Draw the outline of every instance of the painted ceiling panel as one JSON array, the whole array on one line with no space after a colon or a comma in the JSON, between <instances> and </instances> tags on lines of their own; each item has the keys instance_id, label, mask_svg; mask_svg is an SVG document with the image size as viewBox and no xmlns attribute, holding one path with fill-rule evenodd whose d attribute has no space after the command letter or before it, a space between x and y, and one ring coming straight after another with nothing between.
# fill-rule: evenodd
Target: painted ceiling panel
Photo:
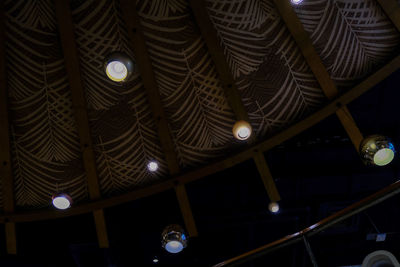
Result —
<instances>
[{"instance_id":1,"label":"painted ceiling panel","mask_svg":"<svg viewBox=\"0 0 400 267\"><path fill-rule=\"evenodd\" d=\"M118 2L106 0L98 1L92 1L72 1L72 10L75 27L76 42L78 47L81 63L81 69L88 105L88 110L93 141L95 145L95 152L101 189L103 194L108 195L127 191L137 186L141 186L158 180L167 174L166 164L159 144L157 131L155 126L142 81L136 69L132 79L122 85L110 81L104 73L103 65L105 57L111 52L120 51L135 59L130 47L130 42L123 24ZM156 160L159 164L160 168L156 175L148 171L146 166L150 160Z\"/></svg>"},{"instance_id":2,"label":"painted ceiling panel","mask_svg":"<svg viewBox=\"0 0 400 267\"><path fill-rule=\"evenodd\" d=\"M251 122L258 136L263 137L274 132L303 117L318 108L324 101L324 97L319 86L296 44L274 6L270 1L251 0L239 0L229 1L223 0L213 1L209 0L207 4L208 11L217 33L232 73L242 95L243 101L247 109Z\"/></svg>"},{"instance_id":3,"label":"painted ceiling panel","mask_svg":"<svg viewBox=\"0 0 400 267\"><path fill-rule=\"evenodd\" d=\"M400 40L400 36L398 32L376 1L372 0L322 0L316 1L304 0L301 5L296 6L295 10L305 29L309 33L315 47L332 78L336 82L339 87L349 87L368 75L390 59L399 50Z\"/></svg>"},{"instance_id":4,"label":"painted ceiling panel","mask_svg":"<svg viewBox=\"0 0 400 267\"><path fill-rule=\"evenodd\" d=\"M43 207L48 206L51 199L51 195L58 190L67 191L78 202L87 198L86 181L83 168L75 120L73 115L71 97L58 35L55 15L51 1L9 1L5 3L7 36L6 53L10 116L12 161L14 180L16 205L27 207Z\"/></svg>"},{"instance_id":5,"label":"painted ceiling panel","mask_svg":"<svg viewBox=\"0 0 400 267\"><path fill-rule=\"evenodd\" d=\"M211 158L223 155L232 144L233 139L231 130L235 120L234 115L228 104L216 72L214 65L199 31L194 24L187 2L188 1L165 1L158 5L153 1L138 1L137 6L149 53L164 106L173 136L180 165L184 168L209 162Z\"/></svg>"}]
</instances>

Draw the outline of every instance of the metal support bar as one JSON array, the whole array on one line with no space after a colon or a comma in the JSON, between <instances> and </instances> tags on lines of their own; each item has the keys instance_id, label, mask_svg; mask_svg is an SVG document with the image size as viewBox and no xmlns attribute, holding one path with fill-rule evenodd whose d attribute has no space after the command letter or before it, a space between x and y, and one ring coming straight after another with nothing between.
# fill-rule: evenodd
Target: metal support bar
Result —
<instances>
[{"instance_id":1,"label":"metal support bar","mask_svg":"<svg viewBox=\"0 0 400 267\"><path fill-rule=\"evenodd\" d=\"M316 259L314 255L310 245L308 241L308 240L305 235L303 235L303 239L306 249L307 252L314 267L318 267L318 265L316 261Z\"/></svg>"}]
</instances>

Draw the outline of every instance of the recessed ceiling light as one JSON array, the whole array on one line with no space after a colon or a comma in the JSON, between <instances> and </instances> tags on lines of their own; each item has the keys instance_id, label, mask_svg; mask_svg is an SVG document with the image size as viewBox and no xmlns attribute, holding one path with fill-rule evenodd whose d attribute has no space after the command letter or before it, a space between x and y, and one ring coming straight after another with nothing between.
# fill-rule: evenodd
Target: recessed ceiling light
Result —
<instances>
[{"instance_id":1,"label":"recessed ceiling light","mask_svg":"<svg viewBox=\"0 0 400 267\"><path fill-rule=\"evenodd\" d=\"M239 140L244 140L248 139L251 135L252 131L251 125L248 122L241 120L235 123L232 130L234 137Z\"/></svg>"},{"instance_id":2,"label":"recessed ceiling light","mask_svg":"<svg viewBox=\"0 0 400 267\"><path fill-rule=\"evenodd\" d=\"M52 198L52 203L55 208L62 210L68 209L71 205L72 203L72 199L68 194L62 193L61 193L54 195Z\"/></svg>"},{"instance_id":3,"label":"recessed ceiling light","mask_svg":"<svg viewBox=\"0 0 400 267\"><path fill-rule=\"evenodd\" d=\"M162 234L162 245L164 249L170 253L176 254L177 253L181 252L187 245L187 240L186 235L183 229L183 228L178 225L168 225L164 230Z\"/></svg>"},{"instance_id":4,"label":"recessed ceiling light","mask_svg":"<svg viewBox=\"0 0 400 267\"><path fill-rule=\"evenodd\" d=\"M112 52L105 60L105 72L108 78L113 81L118 82L123 82L127 80L131 74L133 69L133 63L132 61L126 54L118 52Z\"/></svg>"},{"instance_id":5,"label":"recessed ceiling light","mask_svg":"<svg viewBox=\"0 0 400 267\"><path fill-rule=\"evenodd\" d=\"M394 158L395 153L395 149L393 144L390 139L384 136L378 135L373 135L365 138L362 142L360 146L360 154L363 160L366 164L371 165L384 166L390 163Z\"/></svg>"},{"instance_id":6,"label":"recessed ceiling light","mask_svg":"<svg viewBox=\"0 0 400 267\"><path fill-rule=\"evenodd\" d=\"M154 172L158 170L158 166L159 167L157 162L155 161L150 161L147 165L148 170L152 172Z\"/></svg>"}]
</instances>

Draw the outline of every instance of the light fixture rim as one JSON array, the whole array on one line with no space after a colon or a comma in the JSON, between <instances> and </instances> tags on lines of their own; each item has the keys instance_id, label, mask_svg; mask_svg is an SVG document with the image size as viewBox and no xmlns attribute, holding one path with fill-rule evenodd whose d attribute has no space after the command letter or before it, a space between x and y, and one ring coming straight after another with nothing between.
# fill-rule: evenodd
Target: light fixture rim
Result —
<instances>
[{"instance_id":1,"label":"light fixture rim","mask_svg":"<svg viewBox=\"0 0 400 267\"><path fill-rule=\"evenodd\" d=\"M72 206L73 202L72 197L67 193L63 192L61 193L57 193L53 194L52 199L52 205L56 208L60 210L63 210L61 209L60 209L54 205L54 199L59 198L64 198L68 200L69 201L69 205L66 209L70 208Z\"/></svg>"},{"instance_id":2,"label":"light fixture rim","mask_svg":"<svg viewBox=\"0 0 400 267\"><path fill-rule=\"evenodd\" d=\"M104 71L109 80L116 83L124 83L130 80L131 77L135 66L133 61L126 53L119 51L115 51L110 53L105 57L104 62ZM127 71L127 73L126 77L122 80L118 81L112 80L112 79L108 77L107 70L108 65L112 62L115 62L113 61L118 61L124 65Z\"/></svg>"}]
</instances>

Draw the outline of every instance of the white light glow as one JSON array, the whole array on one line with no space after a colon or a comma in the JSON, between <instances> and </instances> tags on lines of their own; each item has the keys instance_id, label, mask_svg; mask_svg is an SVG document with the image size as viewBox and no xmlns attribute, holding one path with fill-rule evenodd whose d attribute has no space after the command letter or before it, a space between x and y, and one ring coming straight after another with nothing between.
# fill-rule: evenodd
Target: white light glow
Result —
<instances>
[{"instance_id":1,"label":"white light glow","mask_svg":"<svg viewBox=\"0 0 400 267\"><path fill-rule=\"evenodd\" d=\"M152 172L154 172L158 170L158 163L154 161L152 161L148 163L147 166L148 170Z\"/></svg>"},{"instance_id":2,"label":"white light glow","mask_svg":"<svg viewBox=\"0 0 400 267\"><path fill-rule=\"evenodd\" d=\"M66 197L62 195L55 197L52 202L54 207L55 207L62 210L67 209L69 208L71 204L69 199Z\"/></svg>"},{"instance_id":3,"label":"white light glow","mask_svg":"<svg viewBox=\"0 0 400 267\"><path fill-rule=\"evenodd\" d=\"M291 0L291 4L292 3L296 5L299 4L304 0Z\"/></svg>"},{"instance_id":4,"label":"white light glow","mask_svg":"<svg viewBox=\"0 0 400 267\"><path fill-rule=\"evenodd\" d=\"M160 261L156 258L154 258L153 261L153 263L158 263Z\"/></svg>"},{"instance_id":5,"label":"white light glow","mask_svg":"<svg viewBox=\"0 0 400 267\"><path fill-rule=\"evenodd\" d=\"M181 242L177 241L170 241L165 245L165 249L170 253L178 253L182 251L183 249L183 244Z\"/></svg>"},{"instance_id":6,"label":"white light glow","mask_svg":"<svg viewBox=\"0 0 400 267\"><path fill-rule=\"evenodd\" d=\"M250 133L250 129L244 126L240 128L239 128L238 132L238 136L242 139L247 139L249 137Z\"/></svg>"},{"instance_id":7,"label":"white light glow","mask_svg":"<svg viewBox=\"0 0 400 267\"><path fill-rule=\"evenodd\" d=\"M383 166L388 164L393 160L394 156L394 151L388 148L385 148L378 150L375 154L373 159L375 164L379 166Z\"/></svg>"},{"instance_id":8,"label":"white light glow","mask_svg":"<svg viewBox=\"0 0 400 267\"><path fill-rule=\"evenodd\" d=\"M271 202L269 205L269 209L272 213L276 213L278 212L280 208L279 209L279 204L275 202Z\"/></svg>"},{"instance_id":9,"label":"white light glow","mask_svg":"<svg viewBox=\"0 0 400 267\"><path fill-rule=\"evenodd\" d=\"M125 80L128 74L128 71L125 65L122 63L118 61L112 61L107 65L106 70L107 76L113 81L119 82Z\"/></svg>"}]
</instances>

